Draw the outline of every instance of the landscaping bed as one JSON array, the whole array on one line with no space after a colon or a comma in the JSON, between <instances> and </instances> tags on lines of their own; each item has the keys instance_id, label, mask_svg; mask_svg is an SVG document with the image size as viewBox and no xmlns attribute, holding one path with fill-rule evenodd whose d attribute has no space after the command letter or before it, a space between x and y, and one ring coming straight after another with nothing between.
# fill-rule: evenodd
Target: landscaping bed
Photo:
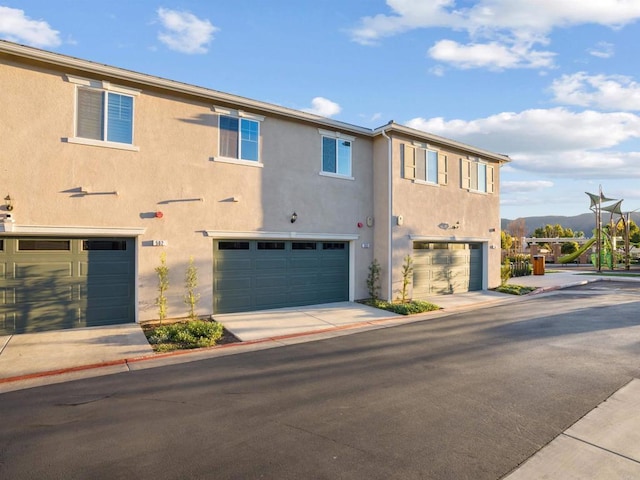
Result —
<instances>
[{"instance_id":1,"label":"landscaping bed","mask_svg":"<svg viewBox=\"0 0 640 480\"><path fill-rule=\"evenodd\" d=\"M240 340L227 330L220 323L205 319L192 320L186 319L174 319L170 320L145 322L140 325L147 339L155 352L165 352L183 349L192 349L239 342Z\"/></svg>"},{"instance_id":2,"label":"landscaping bed","mask_svg":"<svg viewBox=\"0 0 640 480\"><path fill-rule=\"evenodd\" d=\"M395 313L405 315L417 314L441 309L440 307L434 304L425 301L413 300L405 302L391 302L380 300L365 299L367 300L359 300L358 303L381 309Z\"/></svg>"}]
</instances>

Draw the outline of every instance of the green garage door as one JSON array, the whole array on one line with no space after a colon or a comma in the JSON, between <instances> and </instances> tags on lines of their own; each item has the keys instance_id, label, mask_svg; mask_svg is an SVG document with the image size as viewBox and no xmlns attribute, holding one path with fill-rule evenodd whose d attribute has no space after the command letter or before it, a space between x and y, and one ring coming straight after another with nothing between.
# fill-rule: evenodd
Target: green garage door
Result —
<instances>
[{"instance_id":1,"label":"green garage door","mask_svg":"<svg viewBox=\"0 0 640 480\"><path fill-rule=\"evenodd\" d=\"M424 299L432 295L458 293L482 289L482 249L479 243L419 242L414 242L413 298Z\"/></svg>"},{"instance_id":2,"label":"green garage door","mask_svg":"<svg viewBox=\"0 0 640 480\"><path fill-rule=\"evenodd\" d=\"M135 321L134 283L135 239L107 238L6 238L0 238L0 334L9 334L126 323Z\"/></svg>"},{"instance_id":3,"label":"green garage door","mask_svg":"<svg viewBox=\"0 0 640 480\"><path fill-rule=\"evenodd\" d=\"M346 242L226 240L214 241L213 265L214 271L214 313L226 313L346 301L349 297L349 246Z\"/></svg>"}]
</instances>

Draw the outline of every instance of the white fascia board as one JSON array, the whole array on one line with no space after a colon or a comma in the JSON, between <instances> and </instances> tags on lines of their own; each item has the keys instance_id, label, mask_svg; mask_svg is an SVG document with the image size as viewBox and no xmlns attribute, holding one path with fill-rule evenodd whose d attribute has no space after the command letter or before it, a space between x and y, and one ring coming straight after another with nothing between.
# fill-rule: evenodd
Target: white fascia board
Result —
<instances>
[{"instance_id":1,"label":"white fascia board","mask_svg":"<svg viewBox=\"0 0 640 480\"><path fill-rule=\"evenodd\" d=\"M359 235L353 234L320 233L298 232L257 232L221 231L207 230L205 233L207 237L222 239L236 239L281 240L324 240L351 241L359 239Z\"/></svg>"},{"instance_id":2,"label":"white fascia board","mask_svg":"<svg viewBox=\"0 0 640 480\"><path fill-rule=\"evenodd\" d=\"M507 155L495 153L466 144L415 129L391 122L372 131L374 136L380 135L384 132L391 132L395 131L424 140L428 143L433 142L458 149L472 154L503 163L511 162L511 158ZM429 145L429 148L434 148L434 145Z\"/></svg>"},{"instance_id":3,"label":"white fascia board","mask_svg":"<svg viewBox=\"0 0 640 480\"><path fill-rule=\"evenodd\" d=\"M29 235L48 236L52 235L61 236L99 236L122 237L134 237L143 235L146 231L146 228L114 227L93 227L71 226L50 226L9 224L6 222L0 224L0 233L15 235Z\"/></svg>"},{"instance_id":4,"label":"white fascia board","mask_svg":"<svg viewBox=\"0 0 640 480\"><path fill-rule=\"evenodd\" d=\"M443 242L454 242L477 243L485 243L490 241L490 238L476 237L464 237L452 235L453 236L434 236L416 235L410 234L409 239L413 241Z\"/></svg>"}]
</instances>

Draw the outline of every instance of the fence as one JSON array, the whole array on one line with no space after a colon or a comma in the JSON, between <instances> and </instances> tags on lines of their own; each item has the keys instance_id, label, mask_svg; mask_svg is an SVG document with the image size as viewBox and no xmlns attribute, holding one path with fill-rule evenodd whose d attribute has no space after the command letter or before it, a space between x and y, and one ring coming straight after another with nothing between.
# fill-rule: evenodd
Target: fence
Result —
<instances>
[{"instance_id":1,"label":"fence","mask_svg":"<svg viewBox=\"0 0 640 480\"><path fill-rule=\"evenodd\" d=\"M510 261L511 277L519 277L524 276L531 275L533 270L532 265L529 259L514 259Z\"/></svg>"}]
</instances>

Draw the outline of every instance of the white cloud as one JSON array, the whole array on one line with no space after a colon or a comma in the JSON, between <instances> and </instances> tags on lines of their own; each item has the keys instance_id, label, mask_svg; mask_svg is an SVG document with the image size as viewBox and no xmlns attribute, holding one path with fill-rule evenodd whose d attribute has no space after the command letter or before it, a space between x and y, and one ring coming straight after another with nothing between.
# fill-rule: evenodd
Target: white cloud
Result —
<instances>
[{"instance_id":1,"label":"white cloud","mask_svg":"<svg viewBox=\"0 0 640 480\"><path fill-rule=\"evenodd\" d=\"M602 113L590 110L578 113L563 108L537 109L526 110L519 113L505 112L479 119L469 121L461 120L446 121L441 116L429 119L415 118L406 122L407 126L457 140L493 151L511 154L534 152L555 152L579 149L601 149L613 147L624 141L640 137L640 117L631 113L620 112Z\"/></svg>"},{"instance_id":2,"label":"white cloud","mask_svg":"<svg viewBox=\"0 0 640 480\"><path fill-rule=\"evenodd\" d=\"M614 54L614 45L610 43L604 42L599 42L596 46L588 50L588 53L593 56L600 58L611 58Z\"/></svg>"},{"instance_id":3,"label":"white cloud","mask_svg":"<svg viewBox=\"0 0 640 480\"><path fill-rule=\"evenodd\" d=\"M204 19L200 19L191 13L159 8L157 13L164 30L158 34L158 39L172 50L189 54L200 54L207 53L209 44L213 38L213 33L219 30L211 24L209 20Z\"/></svg>"},{"instance_id":4,"label":"white cloud","mask_svg":"<svg viewBox=\"0 0 640 480\"><path fill-rule=\"evenodd\" d=\"M312 99L312 107L308 109L304 109L306 112L325 117L331 117L341 112L341 108L340 105L332 101L322 97L316 97Z\"/></svg>"},{"instance_id":5,"label":"white cloud","mask_svg":"<svg viewBox=\"0 0 640 480\"><path fill-rule=\"evenodd\" d=\"M51 28L47 22L42 20L34 20L25 15L23 10L0 6L0 37L15 42L38 47L55 47L60 45L61 41L59 37L59 32Z\"/></svg>"},{"instance_id":6,"label":"white cloud","mask_svg":"<svg viewBox=\"0 0 640 480\"><path fill-rule=\"evenodd\" d=\"M507 45L496 42L463 45L450 40L441 40L428 50L429 56L439 61L454 64L459 68L465 69L486 67L490 69L527 68L547 68L553 66L554 53L542 51L533 51L522 45Z\"/></svg>"},{"instance_id":7,"label":"white cloud","mask_svg":"<svg viewBox=\"0 0 640 480\"><path fill-rule=\"evenodd\" d=\"M538 192L550 188L554 186L553 182L549 181L539 180L535 180L533 181L505 181L501 182L500 187L501 193L515 193L534 192Z\"/></svg>"},{"instance_id":8,"label":"white cloud","mask_svg":"<svg viewBox=\"0 0 640 480\"><path fill-rule=\"evenodd\" d=\"M575 178L640 178L640 152L615 151L624 142L640 139L640 116L626 112L603 113L589 110L577 113L563 108L526 110L518 113L506 112L470 121L460 120L447 121L440 117L427 119L415 118L406 122L407 126L489 150L508 154L513 160L509 167L515 171L526 171L558 177Z\"/></svg>"},{"instance_id":9,"label":"white cloud","mask_svg":"<svg viewBox=\"0 0 640 480\"><path fill-rule=\"evenodd\" d=\"M392 14L381 14L361 18L358 26L351 30L352 40L364 45L377 44L381 39L415 29L440 27L460 31L466 31L471 41L467 46L451 40L440 40L428 50L433 58L461 68L550 68L553 64L553 52L536 50L535 45L548 45L549 34L553 29L585 24L595 24L616 28L640 19L640 3L636 0L599 0L595 1L559 0L522 1L504 0L478 0L470 7L464 7L469 3L461 0L439 0L427 2L423 0L386 0ZM593 55L608 55L611 49L607 44L601 44L598 49L591 51Z\"/></svg>"},{"instance_id":10,"label":"white cloud","mask_svg":"<svg viewBox=\"0 0 640 480\"><path fill-rule=\"evenodd\" d=\"M584 72L579 72L571 75L564 75L552 83L551 90L554 95L554 101L564 104L598 108L609 110L636 111L640 109L640 84L634 81L629 77L618 75L589 75Z\"/></svg>"}]
</instances>

